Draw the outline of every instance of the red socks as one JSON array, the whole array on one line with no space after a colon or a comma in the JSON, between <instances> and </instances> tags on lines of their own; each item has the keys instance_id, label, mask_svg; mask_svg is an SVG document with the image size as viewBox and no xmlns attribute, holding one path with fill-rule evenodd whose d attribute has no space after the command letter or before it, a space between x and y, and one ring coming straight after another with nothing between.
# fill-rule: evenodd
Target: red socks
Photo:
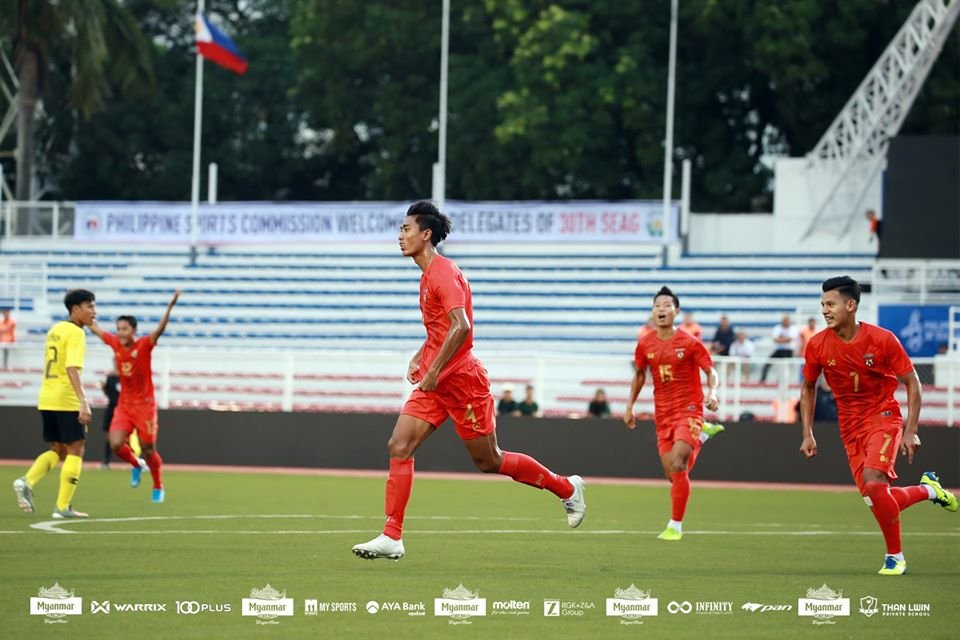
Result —
<instances>
[{"instance_id":1,"label":"red socks","mask_svg":"<svg viewBox=\"0 0 960 640\"><path fill-rule=\"evenodd\" d=\"M149 468L153 481L153 489L163 489L162 478L162 459L159 454L159 453L154 450L144 458Z\"/></svg>"},{"instance_id":2,"label":"red socks","mask_svg":"<svg viewBox=\"0 0 960 640\"><path fill-rule=\"evenodd\" d=\"M901 552L900 508L897 501L892 494L888 485L880 482L871 482L864 485L867 496L872 503L872 512L880 527L886 543L888 555L897 554Z\"/></svg>"},{"instance_id":3,"label":"red socks","mask_svg":"<svg viewBox=\"0 0 960 640\"><path fill-rule=\"evenodd\" d=\"M555 474L531 457L521 453L503 451L502 456L502 462L498 474L507 475L517 482L548 490L561 499L571 498L574 490L573 486L566 477Z\"/></svg>"},{"instance_id":4,"label":"red socks","mask_svg":"<svg viewBox=\"0 0 960 640\"><path fill-rule=\"evenodd\" d=\"M682 522L691 490L688 471L671 473L671 488L670 492L672 505L672 520Z\"/></svg>"},{"instance_id":5,"label":"red socks","mask_svg":"<svg viewBox=\"0 0 960 640\"><path fill-rule=\"evenodd\" d=\"M139 462L137 458L130 447L128 443L123 443L121 447L113 451L117 456L117 457L129 463L134 467L139 467Z\"/></svg>"},{"instance_id":6,"label":"red socks","mask_svg":"<svg viewBox=\"0 0 960 640\"><path fill-rule=\"evenodd\" d=\"M396 540L401 540L404 515L412 490L414 467L414 459L405 459L391 458L388 479L386 485L385 508L386 522L382 533Z\"/></svg>"},{"instance_id":7,"label":"red socks","mask_svg":"<svg viewBox=\"0 0 960 640\"><path fill-rule=\"evenodd\" d=\"M908 487L891 487L890 491L901 511L915 504L929 499L929 495L925 487L920 485L915 485Z\"/></svg>"}]
</instances>

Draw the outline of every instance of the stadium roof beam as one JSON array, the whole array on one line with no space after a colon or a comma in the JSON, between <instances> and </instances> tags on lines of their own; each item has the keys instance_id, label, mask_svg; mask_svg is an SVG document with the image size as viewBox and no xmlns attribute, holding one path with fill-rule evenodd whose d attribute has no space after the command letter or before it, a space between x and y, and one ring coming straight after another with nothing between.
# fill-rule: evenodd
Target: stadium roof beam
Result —
<instances>
[{"instance_id":1,"label":"stadium roof beam","mask_svg":"<svg viewBox=\"0 0 960 640\"><path fill-rule=\"evenodd\" d=\"M807 238L816 230L833 229L840 237L848 232L853 221L861 212L861 204L868 188L885 164L889 140L897 134L960 14L960 0L920 0L886 49L811 152L807 156L807 179L817 211L802 238Z\"/></svg>"}]
</instances>

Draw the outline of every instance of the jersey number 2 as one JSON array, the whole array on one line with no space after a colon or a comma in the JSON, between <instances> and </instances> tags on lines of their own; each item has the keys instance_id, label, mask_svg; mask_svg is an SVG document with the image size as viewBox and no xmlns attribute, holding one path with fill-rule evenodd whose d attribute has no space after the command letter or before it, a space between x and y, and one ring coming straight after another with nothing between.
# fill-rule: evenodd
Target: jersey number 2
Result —
<instances>
[{"instance_id":1,"label":"jersey number 2","mask_svg":"<svg viewBox=\"0 0 960 640\"><path fill-rule=\"evenodd\" d=\"M51 374L51 369L53 365L57 363L58 357L58 351L56 346L49 346L47 351L52 352L52 356L47 360L45 370L45 379L56 379L58 376L55 374Z\"/></svg>"}]
</instances>

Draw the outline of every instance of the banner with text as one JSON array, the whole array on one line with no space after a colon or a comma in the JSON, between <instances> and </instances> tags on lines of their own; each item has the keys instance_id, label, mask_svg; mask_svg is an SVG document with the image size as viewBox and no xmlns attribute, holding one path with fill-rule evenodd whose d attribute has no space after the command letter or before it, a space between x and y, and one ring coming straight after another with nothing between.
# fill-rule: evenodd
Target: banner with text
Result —
<instances>
[{"instance_id":1,"label":"banner with text","mask_svg":"<svg viewBox=\"0 0 960 640\"><path fill-rule=\"evenodd\" d=\"M679 212L676 203L671 208L669 233L665 233L662 203L654 201L606 202L466 202L448 201L444 209L454 222L450 240L461 242L542 243L569 242L573 243L618 242L661 244L676 240ZM394 241L409 203L237 203L201 204L197 219L197 242L202 245L335 242L339 244ZM77 202L75 213L75 239L83 241L190 244L192 237L192 217L189 203L135 202Z\"/></svg>"}]
</instances>

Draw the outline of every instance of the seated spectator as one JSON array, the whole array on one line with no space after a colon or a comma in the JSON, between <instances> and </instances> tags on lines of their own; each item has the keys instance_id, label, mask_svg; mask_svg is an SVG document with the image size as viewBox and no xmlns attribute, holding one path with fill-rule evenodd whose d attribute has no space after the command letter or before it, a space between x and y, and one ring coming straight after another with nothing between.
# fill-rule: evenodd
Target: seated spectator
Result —
<instances>
[{"instance_id":1,"label":"seated spectator","mask_svg":"<svg viewBox=\"0 0 960 640\"><path fill-rule=\"evenodd\" d=\"M691 335L701 342L702 340L702 327L694 319L693 312L688 311L684 313L683 320L678 329Z\"/></svg>"},{"instance_id":2,"label":"seated spectator","mask_svg":"<svg viewBox=\"0 0 960 640\"><path fill-rule=\"evenodd\" d=\"M736 341L736 335L728 317L724 315L720 317L720 322L717 328L712 342L710 346L710 350L713 355L728 356L730 347Z\"/></svg>"},{"instance_id":3,"label":"seated spectator","mask_svg":"<svg viewBox=\"0 0 960 640\"><path fill-rule=\"evenodd\" d=\"M611 414L611 410L604 390L601 388L596 391L593 399L588 406L588 415L596 417L609 417Z\"/></svg>"},{"instance_id":4,"label":"seated spectator","mask_svg":"<svg viewBox=\"0 0 960 640\"><path fill-rule=\"evenodd\" d=\"M729 356L738 357L744 359L742 366L742 375L744 380L749 380L751 364L748 359L754 357L754 346L750 339L746 335L745 331L741 330L737 332L737 340L729 347Z\"/></svg>"},{"instance_id":5,"label":"seated spectator","mask_svg":"<svg viewBox=\"0 0 960 640\"><path fill-rule=\"evenodd\" d=\"M789 314L784 314L781 323L775 326L772 332L773 341L775 345L775 349L770 358L791 358L794 354L794 349L800 336L796 326L792 326ZM765 381L770 368L773 364L768 362L764 365L761 376L761 382Z\"/></svg>"},{"instance_id":6,"label":"seated spectator","mask_svg":"<svg viewBox=\"0 0 960 640\"><path fill-rule=\"evenodd\" d=\"M513 387L511 384L504 384L502 391L502 395L497 406L497 411L498 415L519 415L517 404L512 395Z\"/></svg>"},{"instance_id":7,"label":"seated spectator","mask_svg":"<svg viewBox=\"0 0 960 640\"><path fill-rule=\"evenodd\" d=\"M539 407L534 398L534 387L531 385L526 385L526 394L524 400L517 404L518 415L534 417L539 416Z\"/></svg>"}]
</instances>

